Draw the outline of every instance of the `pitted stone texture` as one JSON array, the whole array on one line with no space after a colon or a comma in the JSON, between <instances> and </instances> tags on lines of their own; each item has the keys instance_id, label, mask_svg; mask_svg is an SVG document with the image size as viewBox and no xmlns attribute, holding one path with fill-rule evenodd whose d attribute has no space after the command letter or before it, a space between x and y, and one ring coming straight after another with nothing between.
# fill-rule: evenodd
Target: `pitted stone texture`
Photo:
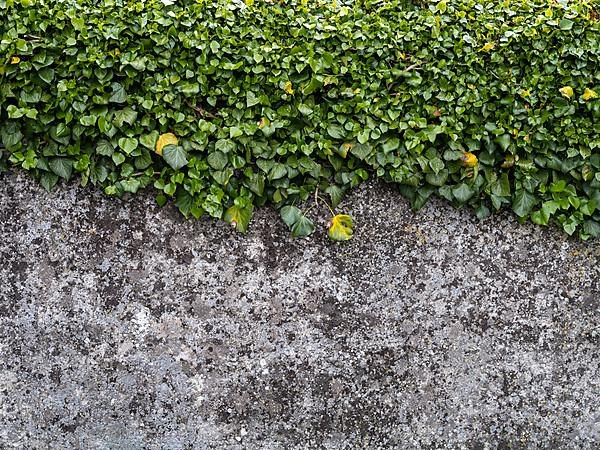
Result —
<instances>
[{"instance_id":1,"label":"pitted stone texture","mask_svg":"<svg viewBox=\"0 0 600 450\"><path fill-rule=\"evenodd\" d=\"M273 209L259 209L246 237L235 233L225 224L210 220L186 221L170 206L159 209L149 193L126 200L109 199L91 190L68 186L48 194L23 174L3 174L0 203L0 448L161 449L265 449L556 448L591 449L600 446L600 242L581 243L555 230L519 224L507 213L478 223L471 213L434 201L415 214L391 186L369 182L351 193L338 210L351 214L357 224L354 240L339 245L326 240L324 210L315 237L293 240Z\"/></svg>"}]
</instances>

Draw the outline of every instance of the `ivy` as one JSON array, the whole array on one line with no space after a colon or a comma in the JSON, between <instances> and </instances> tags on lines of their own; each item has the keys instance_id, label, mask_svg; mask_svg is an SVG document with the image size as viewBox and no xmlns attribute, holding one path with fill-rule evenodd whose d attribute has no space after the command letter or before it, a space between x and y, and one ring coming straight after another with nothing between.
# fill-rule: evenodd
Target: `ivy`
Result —
<instances>
[{"instance_id":1,"label":"ivy","mask_svg":"<svg viewBox=\"0 0 600 450\"><path fill-rule=\"evenodd\" d=\"M170 200L188 217L207 215L225 220L245 233L255 206L274 203L295 236L309 235L316 229L308 213L297 208L312 197L335 208L349 189L374 176L395 184L417 209L433 195L473 208L479 218L506 207L540 225L558 224L568 233L587 239L600 233L600 24L592 1L557 2L465 0L424 1L388 0L346 0L333 2L192 0L135 2L127 0L0 0L0 171L14 165L29 171L48 189L75 176L115 196L153 186L161 206ZM352 219L332 212L328 236L343 241L352 236Z\"/></svg>"}]
</instances>

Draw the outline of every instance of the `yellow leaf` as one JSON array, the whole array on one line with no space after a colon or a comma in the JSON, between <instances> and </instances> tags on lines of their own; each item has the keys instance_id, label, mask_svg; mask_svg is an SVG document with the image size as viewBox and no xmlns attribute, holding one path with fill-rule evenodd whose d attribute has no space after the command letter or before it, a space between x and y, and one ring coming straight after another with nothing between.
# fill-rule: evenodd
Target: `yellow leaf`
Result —
<instances>
[{"instance_id":1,"label":"yellow leaf","mask_svg":"<svg viewBox=\"0 0 600 450\"><path fill-rule=\"evenodd\" d=\"M160 135L157 141L156 146L155 152L160 155L162 156L163 148L168 145L178 145L178 140L176 136L172 133L166 133L161 135Z\"/></svg>"},{"instance_id":2,"label":"yellow leaf","mask_svg":"<svg viewBox=\"0 0 600 450\"><path fill-rule=\"evenodd\" d=\"M583 96L582 96L585 101L589 101L587 100L598 98L598 95L594 90L587 88L584 91Z\"/></svg>"},{"instance_id":3,"label":"yellow leaf","mask_svg":"<svg viewBox=\"0 0 600 450\"><path fill-rule=\"evenodd\" d=\"M574 93L573 88L569 86L565 86L561 88L560 87L559 91L563 96L569 99L570 99L573 97Z\"/></svg>"},{"instance_id":4,"label":"yellow leaf","mask_svg":"<svg viewBox=\"0 0 600 450\"><path fill-rule=\"evenodd\" d=\"M464 152L460 159L461 159L463 166L468 167L474 167L478 164L478 159L475 154L474 154L470 152Z\"/></svg>"},{"instance_id":5,"label":"yellow leaf","mask_svg":"<svg viewBox=\"0 0 600 450\"><path fill-rule=\"evenodd\" d=\"M287 81L285 84L284 91L288 94L292 95L294 92L292 84L290 81Z\"/></svg>"},{"instance_id":6,"label":"yellow leaf","mask_svg":"<svg viewBox=\"0 0 600 450\"><path fill-rule=\"evenodd\" d=\"M348 215L343 214L339 214L330 219L328 234L329 238L335 241L343 241L351 239L353 234L353 223L352 218Z\"/></svg>"},{"instance_id":7,"label":"yellow leaf","mask_svg":"<svg viewBox=\"0 0 600 450\"><path fill-rule=\"evenodd\" d=\"M16 56L12 56L10 60L10 64L14 65L18 64L21 60L20 57Z\"/></svg>"},{"instance_id":8,"label":"yellow leaf","mask_svg":"<svg viewBox=\"0 0 600 450\"><path fill-rule=\"evenodd\" d=\"M353 144L351 143L345 143L340 146L338 153L342 158L346 158L347 156L348 151L349 151L353 148Z\"/></svg>"},{"instance_id":9,"label":"yellow leaf","mask_svg":"<svg viewBox=\"0 0 600 450\"><path fill-rule=\"evenodd\" d=\"M234 228L239 232L246 233L250 220L252 216L253 208L251 204L249 207L241 207L235 204L227 209L224 215L224 220L229 223Z\"/></svg>"},{"instance_id":10,"label":"yellow leaf","mask_svg":"<svg viewBox=\"0 0 600 450\"><path fill-rule=\"evenodd\" d=\"M259 120L257 124L259 128L260 130L266 126L270 125L270 121L266 117L262 117L260 121Z\"/></svg>"},{"instance_id":11,"label":"yellow leaf","mask_svg":"<svg viewBox=\"0 0 600 450\"><path fill-rule=\"evenodd\" d=\"M489 52L490 51L495 48L495 43L491 42L487 42L481 49L481 51Z\"/></svg>"}]
</instances>

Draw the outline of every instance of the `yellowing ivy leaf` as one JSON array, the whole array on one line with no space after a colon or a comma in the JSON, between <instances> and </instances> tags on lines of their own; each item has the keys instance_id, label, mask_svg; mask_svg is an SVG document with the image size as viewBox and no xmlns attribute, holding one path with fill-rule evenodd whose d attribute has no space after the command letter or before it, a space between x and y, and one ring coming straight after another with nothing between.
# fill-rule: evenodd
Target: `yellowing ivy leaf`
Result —
<instances>
[{"instance_id":1,"label":"yellowing ivy leaf","mask_svg":"<svg viewBox=\"0 0 600 450\"><path fill-rule=\"evenodd\" d=\"M257 122L257 124L260 130L266 126L270 125L270 121L268 118L264 117L262 117L260 121Z\"/></svg>"},{"instance_id":2,"label":"yellowing ivy leaf","mask_svg":"<svg viewBox=\"0 0 600 450\"><path fill-rule=\"evenodd\" d=\"M285 84L284 90L286 93L291 95L295 93L294 92L292 84L290 81L287 81Z\"/></svg>"},{"instance_id":3,"label":"yellowing ivy leaf","mask_svg":"<svg viewBox=\"0 0 600 450\"><path fill-rule=\"evenodd\" d=\"M495 43L491 42L487 42L481 49L481 51L489 52L490 51L495 48Z\"/></svg>"},{"instance_id":4,"label":"yellowing ivy leaf","mask_svg":"<svg viewBox=\"0 0 600 450\"><path fill-rule=\"evenodd\" d=\"M21 60L20 57L16 56L12 56L10 60L10 64L14 65L18 64Z\"/></svg>"},{"instance_id":5,"label":"yellowing ivy leaf","mask_svg":"<svg viewBox=\"0 0 600 450\"><path fill-rule=\"evenodd\" d=\"M478 158L473 153L469 152L464 152L460 158L464 167L474 167L476 166L478 162Z\"/></svg>"},{"instance_id":6,"label":"yellowing ivy leaf","mask_svg":"<svg viewBox=\"0 0 600 450\"><path fill-rule=\"evenodd\" d=\"M342 214L338 214L332 218L329 224L329 228L328 233L329 238L335 241L343 241L351 239L353 234L353 223L352 218L348 215Z\"/></svg>"},{"instance_id":7,"label":"yellowing ivy leaf","mask_svg":"<svg viewBox=\"0 0 600 450\"><path fill-rule=\"evenodd\" d=\"M339 148L338 150L338 154L344 158L348 157L347 156L348 151L352 149L354 145L355 144L349 143L343 143Z\"/></svg>"},{"instance_id":8,"label":"yellowing ivy leaf","mask_svg":"<svg viewBox=\"0 0 600 450\"><path fill-rule=\"evenodd\" d=\"M176 136L172 133L166 133L161 135L160 135L156 143L156 150L155 148L156 153L162 156L163 148L168 145L178 145L178 140Z\"/></svg>"},{"instance_id":9,"label":"yellowing ivy leaf","mask_svg":"<svg viewBox=\"0 0 600 450\"><path fill-rule=\"evenodd\" d=\"M246 233L250 220L252 216L253 209L252 204L244 207L239 206L235 204L227 209L224 215L224 220L231 224L238 232Z\"/></svg>"},{"instance_id":10,"label":"yellowing ivy leaf","mask_svg":"<svg viewBox=\"0 0 600 450\"><path fill-rule=\"evenodd\" d=\"M569 99L570 99L573 97L574 93L573 88L569 86L565 86L561 88L560 87L559 91L563 96Z\"/></svg>"},{"instance_id":11,"label":"yellowing ivy leaf","mask_svg":"<svg viewBox=\"0 0 600 450\"><path fill-rule=\"evenodd\" d=\"M594 90L587 88L584 91L583 96L582 96L585 101L589 101L587 100L598 98L598 95Z\"/></svg>"}]
</instances>

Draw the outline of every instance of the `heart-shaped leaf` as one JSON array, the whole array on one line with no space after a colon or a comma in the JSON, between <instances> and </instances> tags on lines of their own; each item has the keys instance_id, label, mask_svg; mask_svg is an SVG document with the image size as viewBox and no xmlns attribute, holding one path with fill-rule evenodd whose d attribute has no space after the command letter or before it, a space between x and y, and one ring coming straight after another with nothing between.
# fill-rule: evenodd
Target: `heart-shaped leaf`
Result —
<instances>
[{"instance_id":1,"label":"heart-shaped leaf","mask_svg":"<svg viewBox=\"0 0 600 450\"><path fill-rule=\"evenodd\" d=\"M351 239L353 235L353 223L352 218L348 215L342 214L338 214L333 217L330 221L329 225L328 234L329 238L335 241L345 241Z\"/></svg>"}]
</instances>

